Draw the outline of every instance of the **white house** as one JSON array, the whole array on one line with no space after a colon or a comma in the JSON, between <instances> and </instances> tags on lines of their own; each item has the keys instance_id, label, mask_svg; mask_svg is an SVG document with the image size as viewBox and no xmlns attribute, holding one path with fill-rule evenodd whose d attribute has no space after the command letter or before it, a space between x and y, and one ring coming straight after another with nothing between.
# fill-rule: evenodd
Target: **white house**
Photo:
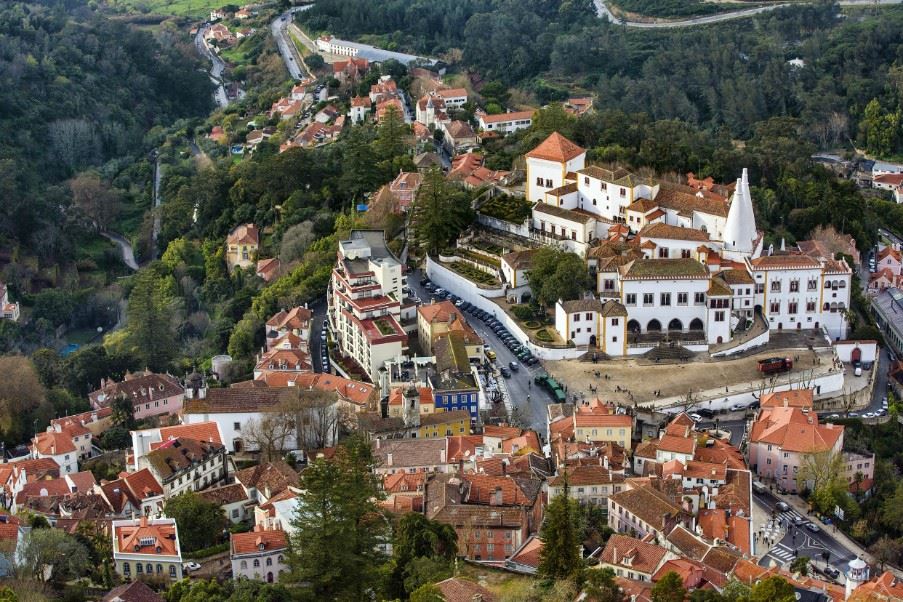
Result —
<instances>
[{"instance_id":1,"label":"white house","mask_svg":"<svg viewBox=\"0 0 903 602\"><path fill-rule=\"evenodd\" d=\"M555 132L539 145L526 155L526 175L527 187L526 192L527 200L534 202L544 202L547 192L564 186L568 172L576 172L584 168L586 151L563 136Z\"/></svg>"},{"instance_id":2,"label":"white house","mask_svg":"<svg viewBox=\"0 0 903 602\"><path fill-rule=\"evenodd\" d=\"M369 97L360 97L356 96L351 99L349 117L353 123L361 123L366 121L367 117L371 110L371 103Z\"/></svg>"},{"instance_id":3,"label":"white house","mask_svg":"<svg viewBox=\"0 0 903 602\"><path fill-rule=\"evenodd\" d=\"M46 458L54 460L60 467L60 474L74 473L78 471L78 464L79 452L70 435L52 430L36 435L32 440L31 451L31 458Z\"/></svg>"},{"instance_id":4,"label":"white house","mask_svg":"<svg viewBox=\"0 0 903 602\"><path fill-rule=\"evenodd\" d=\"M480 115L478 120L480 129L484 131L497 132L504 134L510 133L531 127L534 111L518 111L492 115L484 113Z\"/></svg>"},{"instance_id":5,"label":"white house","mask_svg":"<svg viewBox=\"0 0 903 602\"><path fill-rule=\"evenodd\" d=\"M317 49L321 52L344 56L357 56L359 49L354 43L332 37L331 35L325 35L319 37L316 41Z\"/></svg>"},{"instance_id":6,"label":"white house","mask_svg":"<svg viewBox=\"0 0 903 602\"><path fill-rule=\"evenodd\" d=\"M468 94L466 89L462 88L454 88L450 89L440 89L435 93L443 99L446 107L450 109L460 109L468 100Z\"/></svg>"},{"instance_id":7,"label":"white house","mask_svg":"<svg viewBox=\"0 0 903 602\"><path fill-rule=\"evenodd\" d=\"M614 300L602 301L595 298L569 301L557 301L555 309L555 323L556 329L561 337L579 346L587 345L598 348L606 354L619 356L624 354L627 342L627 310L622 304Z\"/></svg>"},{"instance_id":8,"label":"white house","mask_svg":"<svg viewBox=\"0 0 903 602\"><path fill-rule=\"evenodd\" d=\"M230 539L230 557L234 579L245 578L265 581L269 583L278 582L282 574L289 570L285 557L287 553L288 544L286 532L279 530L264 530L256 526L253 532L241 533L232 533Z\"/></svg>"},{"instance_id":9,"label":"white house","mask_svg":"<svg viewBox=\"0 0 903 602\"><path fill-rule=\"evenodd\" d=\"M148 468L163 488L166 499L188 491L199 491L213 485L224 481L228 475L228 461L225 447L220 444L186 438L177 438L162 443L140 459L139 466Z\"/></svg>"},{"instance_id":10,"label":"white house","mask_svg":"<svg viewBox=\"0 0 903 602\"><path fill-rule=\"evenodd\" d=\"M138 579L148 576L175 581L183 578L182 558L176 521L170 518L149 519L146 515L136 520L113 520L112 527L113 559L116 572L125 579Z\"/></svg>"}]
</instances>

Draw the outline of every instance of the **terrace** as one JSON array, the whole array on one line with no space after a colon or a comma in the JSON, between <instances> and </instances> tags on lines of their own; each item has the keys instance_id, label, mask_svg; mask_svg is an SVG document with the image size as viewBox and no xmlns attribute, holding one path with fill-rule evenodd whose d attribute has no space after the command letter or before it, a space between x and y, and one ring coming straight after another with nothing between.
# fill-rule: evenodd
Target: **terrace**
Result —
<instances>
[{"instance_id":1,"label":"terrace","mask_svg":"<svg viewBox=\"0 0 903 602\"><path fill-rule=\"evenodd\" d=\"M493 198L484 203L478 210L481 214L515 224L519 225L524 223L531 215L532 203L523 198L504 195L500 195Z\"/></svg>"}]
</instances>

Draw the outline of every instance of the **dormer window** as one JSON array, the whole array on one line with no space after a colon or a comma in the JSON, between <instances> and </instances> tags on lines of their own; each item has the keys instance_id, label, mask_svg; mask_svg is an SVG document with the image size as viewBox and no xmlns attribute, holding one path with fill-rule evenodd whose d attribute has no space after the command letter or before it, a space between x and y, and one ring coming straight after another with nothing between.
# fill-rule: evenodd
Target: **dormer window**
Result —
<instances>
[{"instance_id":1,"label":"dormer window","mask_svg":"<svg viewBox=\"0 0 903 602\"><path fill-rule=\"evenodd\" d=\"M140 546L153 546L156 542L156 538L151 536L152 537L144 537L140 538L139 542Z\"/></svg>"},{"instance_id":2,"label":"dormer window","mask_svg":"<svg viewBox=\"0 0 903 602\"><path fill-rule=\"evenodd\" d=\"M265 548L265 544L264 543L260 543L258 547L259 551L263 552Z\"/></svg>"}]
</instances>

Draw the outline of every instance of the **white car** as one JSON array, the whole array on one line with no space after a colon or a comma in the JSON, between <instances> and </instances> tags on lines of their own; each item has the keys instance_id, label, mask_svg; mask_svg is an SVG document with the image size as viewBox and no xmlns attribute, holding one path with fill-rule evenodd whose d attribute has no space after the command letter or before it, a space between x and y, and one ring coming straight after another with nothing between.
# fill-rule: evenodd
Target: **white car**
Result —
<instances>
[{"instance_id":1,"label":"white car","mask_svg":"<svg viewBox=\"0 0 903 602\"><path fill-rule=\"evenodd\" d=\"M745 406L741 404L735 404L731 406L731 411L741 411L746 409L746 406Z\"/></svg>"},{"instance_id":2,"label":"white car","mask_svg":"<svg viewBox=\"0 0 903 602\"><path fill-rule=\"evenodd\" d=\"M202 566L198 563L194 561L183 564L183 569L187 572L199 570Z\"/></svg>"},{"instance_id":3,"label":"white car","mask_svg":"<svg viewBox=\"0 0 903 602\"><path fill-rule=\"evenodd\" d=\"M688 416L695 422L700 422L704 419L699 414L693 413Z\"/></svg>"}]
</instances>

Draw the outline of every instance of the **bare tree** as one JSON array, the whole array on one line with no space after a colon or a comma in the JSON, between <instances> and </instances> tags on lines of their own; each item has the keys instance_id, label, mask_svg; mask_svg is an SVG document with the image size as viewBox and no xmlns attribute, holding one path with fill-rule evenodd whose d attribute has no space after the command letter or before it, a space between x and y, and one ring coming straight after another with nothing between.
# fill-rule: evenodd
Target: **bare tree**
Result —
<instances>
[{"instance_id":1,"label":"bare tree","mask_svg":"<svg viewBox=\"0 0 903 602\"><path fill-rule=\"evenodd\" d=\"M801 463L796 479L799 491L808 488L815 492L834 485L842 478L843 460L842 455L831 450L821 452L802 454Z\"/></svg>"},{"instance_id":2,"label":"bare tree","mask_svg":"<svg viewBox=\"0 0 903 602\"><path fill-rule=\"evenodd\" d=\"M287 440L295 431L295 425L291 415L281 411L265 412L258 418L251 418L243 428L243 438L249 447L259 449L262 461L268 461L280 457L282 452L286 447Z\"/></svg>"},{"instance_id":3,"label":"bare tree","mask_svg":"<svg viewBox=\"0 0 903 602\"><path fill-rule=\"evenodd\" d=\"M108 184L101 179L99 175L93 172L84 172L71 180L69 184L75 204L102 230L106 229L119 214L120 202L118 194L110 188Z\"/></svg>"},{"instance_id":4,"label":"bare tree","mask_svg":"<svg viewBox=\"0 0 903 602\"><path fill-rule=\"evenodd\" d=\"M840 403L844 413L844 416L848 416L851 411L855 408L857 399L855 395L848 389L847 389L842 393Z\"/></svg>"}]
</instances>

